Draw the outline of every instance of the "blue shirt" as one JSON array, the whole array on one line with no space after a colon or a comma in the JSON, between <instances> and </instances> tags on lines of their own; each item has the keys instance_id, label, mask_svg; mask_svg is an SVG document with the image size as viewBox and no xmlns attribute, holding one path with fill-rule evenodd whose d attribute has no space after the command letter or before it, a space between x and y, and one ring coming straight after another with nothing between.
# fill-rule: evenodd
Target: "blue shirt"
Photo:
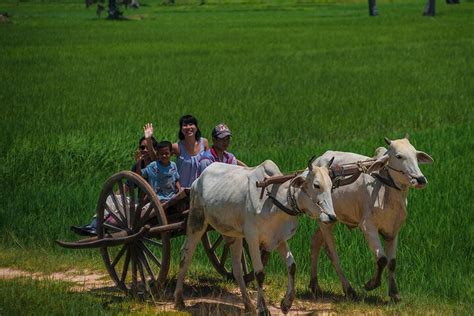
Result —
<instances>
[{"instance_id":1,"label":"blue shirt","mask_svg":"<svg viewBox=\"0 0 474 316\"><path fill-rule=\"evenodd\" d=\"M160 162L152 161L148 166L141 170L142 176L147 179L150 184L153 188L161 201L166 201L171 199L176 192L176 181L179 180L179 176L176 164L170 160L169 166L162 166Z\"/></svg>"}]
</instances>

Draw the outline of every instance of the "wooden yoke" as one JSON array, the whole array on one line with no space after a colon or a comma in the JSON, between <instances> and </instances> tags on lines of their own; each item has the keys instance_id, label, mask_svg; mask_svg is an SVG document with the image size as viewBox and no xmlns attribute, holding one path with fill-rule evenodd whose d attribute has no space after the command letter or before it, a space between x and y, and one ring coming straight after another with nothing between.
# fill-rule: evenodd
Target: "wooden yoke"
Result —
<instances>
[{"instance_id":1,"label":"wooden yoke","mask_svg":"<svg viewBox=\"0 0 474 316\"><path fill-rule=\"evenodd\" d=\"M361 173L367 173L367 171L370 167L377 159L367 159L369 160L360 161L339 165L334 165L329 168L329 175L333 183L333 189L342 186L350 184L357 180ZM256 187L261 189L260 199L262 199L264 194L265 188L270 185L275 184L280 184L290 180L294 178L305 170L299 170L290 174L265 178L261 181L256 181Z\"/></svg>"},{"instance_id":2,"label":"wooden yoke","mask_svg":"<svg viewBox=\"0 0 474 316\"><path fill-rule=\"evenodd\" d=\"M260 199L262 199L264 194L265 188L270 185L275 184L280 184L290 180L296 177L298 174L302 172L303 171L297 171L288 175L274 176L266 178L265 178L261 181L257 181L256 183L256 187L261 189Z\"/></svg>"}]
</instances>

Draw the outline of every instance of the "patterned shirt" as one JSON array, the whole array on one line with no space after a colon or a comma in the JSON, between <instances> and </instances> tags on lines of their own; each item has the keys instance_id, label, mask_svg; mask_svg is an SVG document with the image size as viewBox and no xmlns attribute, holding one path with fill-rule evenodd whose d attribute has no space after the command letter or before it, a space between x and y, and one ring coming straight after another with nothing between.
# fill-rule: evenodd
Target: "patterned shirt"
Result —
<instances>
[{"instance_id":1,"label":"patterned shirt","mask_svg":"<svg viewBox=\"0 0 474 316\"><path fill-rule=\"evenodd\" d=\"M219 162L236 165L237 164L237 160L233 154L229 152L225 151L223 154L223 158L221 161L213 147L200 155L199 164L199 170L198 175L200 175L204 170L207 167L211 164L215 162Z\"/></svg>"},{"instance_id":2,"label":"patterned shirt","mask_svg":"<svg viewBox=\"0 0 474 316\"><path fill-rule=\"evenodd\" d=\"M154 161L145 168L141 170L142 176L147 179L150 184L153 188L161 201L166 201L171 199L176 192L176 181L179 180L179 175L176 164L170 160L169 166L164 166L158 162Z\"/></svg>"}]
</instances>

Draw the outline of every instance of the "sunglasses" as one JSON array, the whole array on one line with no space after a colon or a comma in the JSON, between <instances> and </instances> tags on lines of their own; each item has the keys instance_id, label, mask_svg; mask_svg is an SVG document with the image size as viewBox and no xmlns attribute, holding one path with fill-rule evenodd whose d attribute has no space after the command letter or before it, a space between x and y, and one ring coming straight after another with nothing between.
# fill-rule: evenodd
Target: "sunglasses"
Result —
<instances>
[{"instance_id":1,"label":"sunglasses","mask_svg":"<svg viewBox=\"0 0 474 316\"><path fill-rule=\"evenodd\" d=\"M139 148L140 150L144 150L148 148L144 145L140 145Z\"/></svg>"}]
</instances>

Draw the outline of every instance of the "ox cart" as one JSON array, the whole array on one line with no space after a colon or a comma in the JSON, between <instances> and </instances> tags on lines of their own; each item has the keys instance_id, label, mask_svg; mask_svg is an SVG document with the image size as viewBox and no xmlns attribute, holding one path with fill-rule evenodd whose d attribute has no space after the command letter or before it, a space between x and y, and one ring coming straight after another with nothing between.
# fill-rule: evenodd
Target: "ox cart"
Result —
<instances>
[{"instance_id":1,"label":"ox cart","mask_svg":"<svg viewBox=\"0 0 474 316\"><path fill-rule=\"evenodd\" d=\"M96 209L97 235L72 242L56 241L61 247L76 249L99 249L108 273L118 288L131 295L139 295L153 292L164 284L170 267L171 249L171 238L186 235L186 226L189 210L190 197L188 189L180 191L172 200L162 203L146 180L131 171L122 171L109 178L103 186ZM202 239L204 250L212 265L224 278L233 279L230 256L230 249L225 237L213 230L208 230ZM356 180L360 174L366 170L374 160L368 160L347 165L331 167L330 174L335 187L348 184ZM262 188L262 199L266 186L277 183L281 183L293 179L299 172L286 175L271 177L256 183L256 187ZM253 280L254 274L251 268L250 256L246 246L241 257L245 283ZM262 256L264 265L269 257Z\"/></svg>"}]
</instances>

